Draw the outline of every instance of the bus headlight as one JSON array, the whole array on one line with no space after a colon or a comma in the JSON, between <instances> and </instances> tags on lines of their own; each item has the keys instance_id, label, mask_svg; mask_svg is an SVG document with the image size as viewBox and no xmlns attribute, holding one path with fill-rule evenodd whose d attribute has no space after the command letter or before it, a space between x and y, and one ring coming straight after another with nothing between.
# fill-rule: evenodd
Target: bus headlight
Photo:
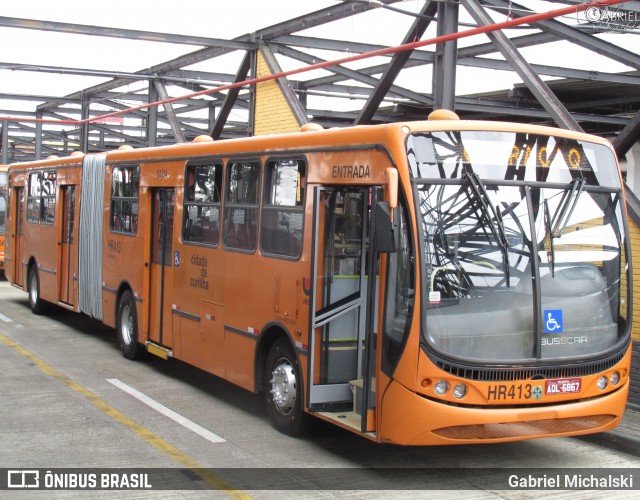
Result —
<instances>
[{"instance_id":1,"label":"bus headlight","mask_svg":"<svg viewBox=\"0 0 640 500\"><path fill-rule=\"evenodd\" d=\"M608 380L606 376L600 376L597 381L597 385L598 389L603 390L607 387L608 383Z\"/></svg>"},{"instance_id":2,"label":"bus headlight","mask_svg":"<svg viewBox=\"0 0 640 500\"><path fill-rule=\"evenodd\" d=\"M447 381L443 380L439 380L435 385L434 387L435 391L439 396L443 396L449 389L449 385Z\"/></svg>"},{"instance_id":3,"label":"bus headlight","mask_svg":"<svg viewBox=\"0 0 640 500\"><path fill-rule=\"evenodd\" d=\"M467 388L464 384L460 383L455 386L453 390L453 394L456 399L461 399L465 396L467 392Z\"/></svg>"},{"instance_id":4,"label":"bus headlight","mask_svg":"<svg viewBox=\"0 0 640 500\"><path fill-rule=\"evenodd\" d=\"M612 385L616 385L619 383L620 379L620 374L617 370L616 372L612 373L609 379L609 381Z\"/></svg>"}]
</instances>

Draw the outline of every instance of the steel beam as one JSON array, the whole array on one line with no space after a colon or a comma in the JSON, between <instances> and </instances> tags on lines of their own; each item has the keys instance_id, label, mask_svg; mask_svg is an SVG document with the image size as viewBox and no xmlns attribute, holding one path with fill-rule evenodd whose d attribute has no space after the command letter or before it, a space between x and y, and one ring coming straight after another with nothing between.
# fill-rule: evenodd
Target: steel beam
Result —
<instances>
[{"instance_id":1,"label":"steel beam","mask_svg":"<svg viewBox=\"0 0 640 500\"><path fill-rule=\"evenodd\" d=\"M626 154L640 138L640 109L625 127L612 142L614 149L619 157L626 155Z\"/></svg>"},{"instance_id":2,"label":"steel beam","mask_svg":"<svg viewBox=\"0 0 640 500\"><path fill-rule=\"evenodd\" d=\"M439 108L454 110L455 106L456 67L457 51L457 41L453 40L448 42L437 44L434 65L432 90L434 102L434 109ZM437 36L442 36L454 33L458 30L458 22L459 4L451 2L443 2L437 4L437 11L438 15L437 24Z\"/></svg>"},{"instance_id":3,"label":"steel beam","mask_svg":"<svg viewBox=\"0 0 640 500\"><path fill-rule=\"evenodd\" d=\"M163 106L168 120L174 135L176 142L182 143L186 141L181 126L180 122L174 110L172 103L164 103ZM155 80L154 85L161 101L167 100L169 97L163 82Z\"/></svg>"},{"instance_id":4,"label":"steel beam","mask_svg":"<svg viewBox=\"0 0 640 500\"><path fill-rule=\"evenodd\" d=\"M640 85L640 76L631 74L602 72L593 70L581 70L538 64L530 64L537 74L541 75L590 81L595 81L633 85ZM458 59L458 65L463 66L474 67L486 69L510 71L512 68L508 62L500 60L475 57L477 58L466 58Z\"/></svg>"},{"instance_id":5,"label":"steel beam","mask_svg":"<svg viewBox=\"0 0 640 500\"><path fill-rule=\"evenodd\" d=\"M38 160L42 159L42 138L43 122L37 121L35 127L35 159ZM43 116L42 111L36 114L37 118L42 118Z\"/></svg>"},{"instance_id":6,"label":"steel beam","mask_svg":"<svg viewBox=\"0 0 640 500\"><path fill-rule=\"evenodd\" d=\"M235 50L250 50L255 47L253 43L246 42L186 35L171 34L148 31L115 28L58 22L16 18L0 16L0 27L18 28L63 33L126 39L178 44L209 47L222 47Z\"/></svg>"},{"instance_id":7,"label":"steel beam","mask_svg":"<svg viewBox=\"0 0 640 500\"><path fill-rule=\"evenodd\" d=\"M238 87L228 91L217 118L210 131L210 135L214 140L219 138L221 135L228 118L236 102L241 89ZM239 82L245 80L248 76L251 65L252 52L247 51L235 75L234 82Z\"/></svg>"},{"instance_id":8,"label":"steel beam","mask_svg":"<svg viewBox=\"0 0 640 500\"><path fill-rule=\"evenodd\" d=\"M85 122L80 125L80 150L85 153L88 153L89 137L89 132L90 124L87 122ZM90 116L90 101L89 97L85 97L82 102L81 109L81 119L84 120L88 119Z\"/></svg>"},{"instance_id":9,"label":"steel beam","mask_svg":"<svg viewBox=\"0 0 640 500\"><path fill-rule=\"evenodd\" d=\"M405 66L411 55L412 51L405 51L394 54L388 66L379 79L368 99L355 120L355 124L369 123L384 97L388 92L400 72ZM401 43L405 44L422 37L431 22L431 18L418 17L413 24ZM438 8L438 2L432 1L427 1L420 12L420 16L434 16Z\"/></svg>"},{"instance_id":10,"label":"steel beam","mask_svg":"<svg viewBox=\"0 0 640 500\"><path fill-rule=\"evenodd\" d=\"M297 122L300 126L309 122L308 116L299 99L293 90L287 78L278 78L276 81ZM266 45L261 45L259 50L270 70L271 74L276 74L282 72L282 70L270 46Z\"/></svg>"},{"instance_id":11,"label":"steel beam","mask_svg":"<svg viewBox=\"0 0 640 500\"><path fill-rule=\"evenodd\" d=\"M146 126L146 130L147 146L152 147L157 145L157 135L158 113L158 106L154 106L147 109ZM149 81L148 98L148 102L156 102L158 99L158 93L156 87L155 82Z\"/></svg>"},{"instance_id":12,"label":"steel beam","mask_svg":"<svg viewBox=\"0 0 640 500\"><path fill-rule=\"evenodd\" d=\"M532 23L532 26L551 33L556 36L600 54L604 56L636 69L640 69L640 55L586 33L553 19L549 19ZM504 13L506 9L510 9L513 16L517 18L535 13L521 5L511 1L501 0L488 0L484 3L491 8L497 8L500 12Z\"/></svg>"},{"instance_id":13,"label":"steel beam","mask_svg":"<svg viewBox=\"0 0 640 500\"><path fill-rule=\"evenodd\" d=\"M631 74L602 72L591 70L579 70L555 66L536 64L531 64L532 68L540 75L596 81L640 85L640 76L635 76ZM350 53L363 53L383 49L383 45L357 43L298 36L285 36L276 38L275 42L282 46L328 50ZM468 47L458 48L457 65L490 69L513 70L509 64L501 60L477 57L497 52L497 48L492 42ZM518 48L546 43L554 41L556 37L552 34L542 32L509 39ZM434 63L435 58L434 53L422 50L413 50L403 69ZM305 81L305 87L310 88L333 82L338 82L346 79L336 75ZM377 65L357 70L365 74L377 74L382 72L385 66Z\"/></svg>"},{"instance_id":14,"label":"steel beam","mask_svg":"<svg viewBox=\"0 0 640 500\"><path fill-rule=\"evenodd\" d=\"M359 3L355 4L341 3L275 25L235 38L232 42L248 42L254 44L248 49L255 48L258 41L268 41L273 38L318 26L379 7L372 3ZM220 56L237 49L227 46L223 47L207 47L153 66L139 73L153 73L161 75L207 60ZM69 97L78 98L82 95L92 95L96 93L115 89L122 86L126 83L117 77L111 81L100 84L69 95ZM401 0L381 0L387 4L394 3Z\"/></svg>"},{"instance_id":15,"label":"steel beam","mask_svg":"<svg viewBox=\"0 0 640 500\"><path fill-rule=\"evenodd\" d=\"M343 66L337 65L326 69L337 74L347 79L352 79L367 84L374 88L379 80L360 70L352 70ZM290 48L282 46L278 46L278 52L288 57L310 64L324 62L324 59ZM392 84L389 92L401 97L430 105L432 101L430 97ZM377 67L381 73L387 65Z\"/></svg>"},{"instance_id":16,"label":"steel beam","mask_svg":"<svg viewBox=\"0 0 640 500\"><path fill-rule=\"evenodd\" d=\"M1 144L0 144L2 152L1 157L1 164L8 164L9 162L8 147L9 149L9 122L6 121L2 123Z\"/></svg>"},{"instance_id":17,"label":"steel beam","mask_svg":"<svg viewBox=\"0 0 640 500\"><path fill-rule=\"evenodd\" d=\"M144 72L134 73L125 71L86 69L80 68L27 64L0 62L0 69L11 71L20 71L42 73L52 73L65 75L97 77L102 78L115 78L134 81L159 79L174 83L193 83L195 78L191 77L169 75L167 76ZM197 80L199 84L216 86L220 83L218 81L210 80L201 77ZM200 72L201 76L206 73ZM69 102L74 99L68 99Z\"/></svg>"},{"instance_id":18,"label":"steel beam","mask_svg":"<svg viewBox=\"0 0 640 500\"><path fill-rule=\"evenodd\" d=\"M572 130L583 131L578 123L565 108L536 72L535 72L502 31L486 33L501 53L514 69L542 106L559 126ZM461 0L465 8L480 25L488 25L494 22L477 0Z\"/></svg>"}]
</instances>

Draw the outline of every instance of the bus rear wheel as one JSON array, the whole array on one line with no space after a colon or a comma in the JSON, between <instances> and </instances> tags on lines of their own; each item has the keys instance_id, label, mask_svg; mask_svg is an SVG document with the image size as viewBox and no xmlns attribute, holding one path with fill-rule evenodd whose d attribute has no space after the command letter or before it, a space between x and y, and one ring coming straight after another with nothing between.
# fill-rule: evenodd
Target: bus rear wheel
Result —
<instances>
[{"instance_id":1,"label":"bus rear wheel","mask_svg":"<svg viewBox=\"0 0 640 500\"><path fill-rule=\"evenodd\" d=\"M136 308L134 298L130 290L125 290L121 296L118 305L116 326L119 343L124 357L128 359L138 359L142 357L144 350L143 346L138 341L138 325Z\"/></svg>"},{"instance_id":2,"label":"bus rear wheel","mask_svg":"<svg viewBox=\"0 0 640 500\"><path fill-rule=\"evenodd\" d=\"M29 268L28 277L28 295L30 308L34 314L39 315L45 313L45 305L40 296L39 283L39 279L37 270L35 264Z\"/></svg>"},{"instance_id":3,"label":"bus rear wheel","mask_svg":"<svg viewBox=\"0 0 640 500\"><path fill-rule=\"evenodd\" d=\"M303 411L302 390L302 383L297 359L287 339L281 338L274 343L269 352L267 358L264 383L266 404L268 413L273 425L278 431L291 436L300 434L308 430L309 416Z\"/></svg>"}]
</instances>

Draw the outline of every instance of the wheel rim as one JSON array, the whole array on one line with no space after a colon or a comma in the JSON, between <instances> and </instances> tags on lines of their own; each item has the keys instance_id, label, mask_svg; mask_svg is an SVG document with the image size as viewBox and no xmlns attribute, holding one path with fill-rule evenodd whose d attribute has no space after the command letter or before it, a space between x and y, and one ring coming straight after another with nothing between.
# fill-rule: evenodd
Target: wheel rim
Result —
<instances>
[{"instance_id":1,"label":"wheel rim","mask_svg":"<svg viewBox=\"0 0 640 500\"><path fill-rule=\"evenodd\" d=\"M289 414L294 408L296 400L296 379L294 369L288 359L282 358L276 365L272 372L272 376L270 381L271 387L270 392L272 395L275 408L284 415Z\"/></svg>"},{"instance_id":2,"label":"wheel rim","mask_svg":"<svg viewBox=\"0 0 640 500\"><path fill-rule=\"evenodd\" d=\"M29 296L32 306L36 304L38 300L38 286L37 277L35 273L32 273L31 275L29 291Z\"/></svg>"},{"instance_id":3,"label":"wheel rim","mask_svg":"<svg viewBox=\"0 0 640 500\"><path fill-rule=\"evenodd\" d=\"M131 344L133 337L133 318L131 312L131 306L127 304L123 306L121 312L121 316L120 327L122 335L122 338L126 345Z\"/></svg>"}]
</instances>

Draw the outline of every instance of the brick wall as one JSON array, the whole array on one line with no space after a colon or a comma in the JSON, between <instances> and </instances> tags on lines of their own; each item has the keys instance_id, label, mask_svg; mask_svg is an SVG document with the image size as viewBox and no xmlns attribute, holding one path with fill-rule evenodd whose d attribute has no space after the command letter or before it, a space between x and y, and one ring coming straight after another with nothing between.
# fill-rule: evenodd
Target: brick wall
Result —
<instances>
[{"instance_id":1,"label":"brick wall","mask_svg":"<svg viewBox=\"0 0 640 500\"><path fill-rule=\"evenodd\" d=\"M300 125L297 120L279 86L276 80L265 82L256 85L254 124L254 135L261 135L277 133L296 132L300 130ZM256 69L257 77L268 76L271 72L263 56L258 50Z\"/></svg>"}]
</instances>

